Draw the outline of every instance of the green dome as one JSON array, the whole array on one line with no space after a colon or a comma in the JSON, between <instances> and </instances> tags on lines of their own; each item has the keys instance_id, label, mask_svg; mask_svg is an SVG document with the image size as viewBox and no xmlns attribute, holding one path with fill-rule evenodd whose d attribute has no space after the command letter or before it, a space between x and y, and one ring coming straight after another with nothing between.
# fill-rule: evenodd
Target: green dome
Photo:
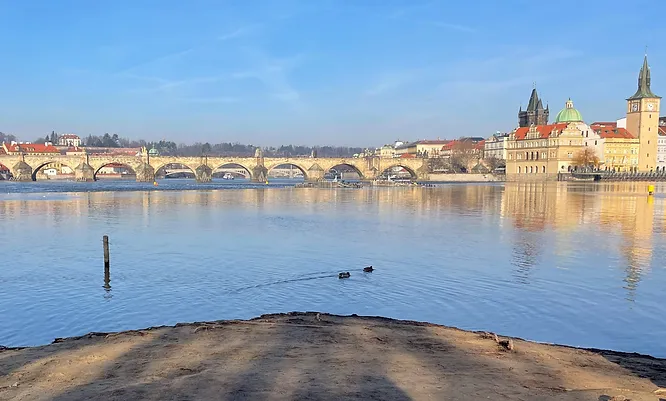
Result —
<instances>
[{"instance_id":1,"label":"green dome","mask_svg":"<svg viewBox=\"0 0 666 401\"><path fill-rule=\"evenodd\" d=\"M576 108L575 110L573 103L570 98L566 103L565 108L563 109L557 114L555 122L557 123L580 122L584 121L581 114Z\"/></svg>"}]
</instances>

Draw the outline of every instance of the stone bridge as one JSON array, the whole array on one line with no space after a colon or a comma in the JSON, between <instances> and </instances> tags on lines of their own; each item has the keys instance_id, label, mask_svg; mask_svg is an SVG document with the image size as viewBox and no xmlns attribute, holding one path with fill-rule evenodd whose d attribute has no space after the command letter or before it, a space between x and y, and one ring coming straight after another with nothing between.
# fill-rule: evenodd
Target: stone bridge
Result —
<instances>
[{"instance_id":1,"label":"stone bridge","mask_svg":"<svg viewBox=\"0 0 666 401\"><path fill-rule=\"evenodd\" d=\"M401 167L410 172L413 180L428 180L428 168L426 159L391 159L375 157L357 158L316 158L310 157L276 158L263 157L261 151L257 151L255 157L213 157L209 156L193 157L149 156L144 150L141 155L133 156L103 155L36 155L26 154L0 155L0 163L8 168L16 181L35 181L38 172L48 164L57 163L67 166L74 170L76 181L94 181L100 169L110 164L122 164L135 172L137 181L144 182L152 182L155 178L155 172L161 168L171 164L180 164L192 170L198 182L211 182L212 174L217 168L230 165L237 165L246 170L250 179L255 182L265 182L269 171L278 166L290 164L301 170L306 181L320 181L329 170L338 166L348 166L355 170L363 180L373 180L390 168Z\"/></svg>"}]
</instances>

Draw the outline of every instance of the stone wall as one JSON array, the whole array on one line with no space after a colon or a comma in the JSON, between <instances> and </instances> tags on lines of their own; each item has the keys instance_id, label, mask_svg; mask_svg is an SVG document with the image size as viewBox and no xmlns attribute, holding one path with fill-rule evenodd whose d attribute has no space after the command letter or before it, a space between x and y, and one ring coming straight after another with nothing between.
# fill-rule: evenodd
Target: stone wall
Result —
<instances>
[{"instance_id":1,"label":"stone wall","mask_svg":"<svg viewBox=\"0 0 666 401\"><path fill-rule=\"evenodd\" d=\"M547 173L536 173L534 174L508 174L506 177L506 181L513 182L528 182L551 181L558 181L558 174L554 173L553 174Z\"/></svg>"},{"instance_id":2,"label":"stone wall","mask_svg":"<svg viewBox=\"0 0 666 401\"><path fill-rule=\"evenodd\" d=\"M431 173L428 177L428 181L435 182L500 182L505 180L505 175L481 174L435 174Z\"/></svg>"}]
</instances>

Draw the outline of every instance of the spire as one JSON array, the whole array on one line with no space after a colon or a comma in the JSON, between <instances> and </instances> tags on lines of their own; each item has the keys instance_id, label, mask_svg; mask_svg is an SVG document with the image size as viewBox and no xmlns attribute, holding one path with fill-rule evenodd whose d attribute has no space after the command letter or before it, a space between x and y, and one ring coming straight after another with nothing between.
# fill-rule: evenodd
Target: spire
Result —
<instances>
[{"instance_id":1,"label":"spire","mask_svg":"<svg viewBox=\"0 0 666 401\"><path fill-rule=\"evenodd\" d=\"M533 88L528 105L527 110L528 111L535 111L537 107L539 100L536 88Z\"/></svg>"},{"instance_id":2,"label":"spire","mask_svg":"<svg viewBox=\"0 0 666 401\"><path fill-rule=\"evenodd\" d=\"M645 53L643 65L639 73L638 82L638 88L635 94L627 100L647 98L659 98L655 94L651 92L650 83L651 85L650 70L648 62L647 55Z\"/></svg>"},{"instance_id":3,"label":"spire","mask_svg":"<svg viewBox=\"0 0 666 401\"><path fill-rule=\"evenodd\" d=\"M537 105L537 110L544 110L543 106L542 101L543 100L539 99Z\"/></svg>"}]
</instances>

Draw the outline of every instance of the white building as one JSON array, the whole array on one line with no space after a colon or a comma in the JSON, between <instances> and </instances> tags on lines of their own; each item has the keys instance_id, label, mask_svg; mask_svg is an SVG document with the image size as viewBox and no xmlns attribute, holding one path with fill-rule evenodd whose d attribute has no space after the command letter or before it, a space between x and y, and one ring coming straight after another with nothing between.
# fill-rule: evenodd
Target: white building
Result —
<instances>
[{"instance_id":1,"label":"white building","mask_svg":"<svg viewBox=\"0 0 666 401\"><path fill-rule=\"evenodd\" d=\"M656 168L657 172L666 172L666 126L660 126L659 129L658 145L657 156L657 166Z\"/></svg>"},{"instance_id":2,"label":"white building","mask_svg":"<svg viewBox=\"0 0 666 401\"><path fill-rule=\"evenodd\" d=\"M81 143L81 141L80 137L74 134L64 134L58 138L58 145L61 146L79 147Z\"/></svg>"},{"instance_id":3,"label":"white building","mask_svg":"<svg viewBox=\"0 0 666 401\"><path fill-rule=\"evenodd\" d=\"M507 142L509 135L505 133L503 134L497 131L497 133L486 139L484 143L484 159L491 159L506 160L507 156Z\"/></svg>"}]
</instances>

